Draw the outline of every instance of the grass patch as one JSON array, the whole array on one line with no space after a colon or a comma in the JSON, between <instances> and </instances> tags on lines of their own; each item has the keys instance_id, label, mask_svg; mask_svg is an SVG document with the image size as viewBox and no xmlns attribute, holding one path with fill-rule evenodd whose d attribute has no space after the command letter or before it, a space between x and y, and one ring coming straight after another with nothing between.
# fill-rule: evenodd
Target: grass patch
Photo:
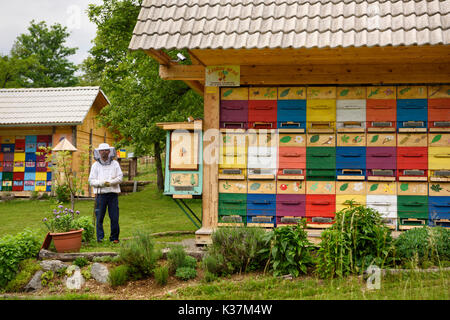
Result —
<instances>
[{"instance_id":1,"label":"grass patch","mask_svg":"<svg viewBox=\"0 0 450 320\"><path fill-rule=\"evenodd\" d=\"M152 233L167 231L195 231L196 228L179 208L174 201L157 190L156 184L149 184L142 191L119 196L120 221L120 238L127 238L132 237L134 231L138 229L145 229ZM38 231L43 240L47 232L41 220L50 214L57 204L53 199L45 200L16 199L8 202L0 202L0 237L9 234L15 234L22 231L25 226ZM105 241L99 245L95 241L90 244L81 248L81 252L98 251L118 251L118 246ZM93 218L94 204L93 200L76 201L75 209L81 212L80 216L87 216ZM201 199L187 199L186 203L197 213L201 213ZM154 176L154 170L152 169L138 176L137 180L152 180L148 178ZM104 222L105 240L109 238L110 228L109 217L106 215ZM176 236L172 237L170 241L177 241L186 237L180 234L180 238ZM158 238L159 241L168 241L163 238ZM194 238L193 234L186 238Z\"/></svg>"},{"instance_id":2,"label":"grass patch","mask_svg":"<svg viewBox=\"0 0 450 320\"><path fill-rule=\"evenodd\" d=\"M433 273L419 273L411 271L403 274L387 275L381 279L381 288L377 290L367 290L366 281L359 277L351 276L346 278L330 279L321 279L314 277L306 276L289 280L283 280L269 275L257 274L252 274L243 278L239 276L237 280L230 278L223 278L209 283L205 283L180 289L176 293L165 295L162 299L213 300L304 300L448 300L450 296L448 289L450 282L450 271L445 271Z\"/></svg>"}]
</instances>

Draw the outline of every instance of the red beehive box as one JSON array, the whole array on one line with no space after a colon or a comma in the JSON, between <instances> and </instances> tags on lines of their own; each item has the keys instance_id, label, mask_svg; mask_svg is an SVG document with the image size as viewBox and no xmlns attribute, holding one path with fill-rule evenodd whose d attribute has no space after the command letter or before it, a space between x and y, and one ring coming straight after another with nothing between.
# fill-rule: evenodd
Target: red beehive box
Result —
<instances>
[{"instance_id":1,"label":"red beehive box","mask_svg":"<svg viewBox=\"0 0 450 320\"><path fill-rule=\"evenodd\" d=\"M386 128L386 127L396 129L396 110L397 108L395 99L367 99L366 104L366 114L367 128L379 128L378 124L385 122L390 122L390 124L382 127Z\"/></svg>"},{"instance_id":2,"label":"red beehive box","mask_svg":"<svg viewBox=\"0 0 450 320\"><path fill-rule=\"evenodd\" d=\"M412 179L422 180L426 181L427 177L428 161L428 147L397 147L397 168L398 176L399 180L407 180L403 177L408 177ZM422 179L416 179L420 177Z\"/></svg>"},{"instance_id":3,"label":"red beehive box","mask_svg":"<svg viewBox=\"0 0 450 320\"><path fill-rule=\"evenodd\" d=\"M428 116L429 128L436 128L449 127L448 122L450 122L450 99L428 99ZM446 122L446 124L441 123L439 126L439 122Z\"/></svg>"},{"instance_id":4,"label":"red beehive box","mask_svg":"<svg viewBox=\"0 0 450 320\"><path fill-rule=\"evenodd\" d=\"M316 194L306 194L306 217L308 223L327 223L327 224L331 223L331 219L327 222L314 221L313 218L334 218L336 209L336 198L335 194L328 195Z\"/></svg>"},{"instance_id":5,"label":"red beehive box","mask_svg":"<svg viewBox=\"0 0 450 320\"><path fill-rule=\"evenodd\" d=\"M248 107L248 120L250 129L275 129L277 124L277 100L250 100Z\"/></svg>"},{"instance_id":6,"label":"red beehive box","mask_svg":"<svg viewBox=\"0 0 450 320\"><path fill-rule=\"evenodd\" d=\"M279 147L278 152L278 168L283 169L295 169L299 168L304 170L306 167L306 147Z\"/></svg>"},{"instance_id":7,"label":"red beehive box","mask_svg":"<svg viewBox=\"0 0 450 320\"><path fill-rule=\"evenodd\" d=\"M20 181L22 180L23 182L24 178L24 172L14 172L13 175L13 180L16 181Z\"/></svg>"}]
</instances>

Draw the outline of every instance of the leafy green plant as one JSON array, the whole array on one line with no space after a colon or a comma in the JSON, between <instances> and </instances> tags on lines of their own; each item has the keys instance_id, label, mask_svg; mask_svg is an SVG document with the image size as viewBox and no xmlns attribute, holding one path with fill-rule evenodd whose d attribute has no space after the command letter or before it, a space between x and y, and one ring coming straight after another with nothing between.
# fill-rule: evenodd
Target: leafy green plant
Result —
<instances>
[{"instance_id":1,"label":"leafy green plant","mask_svg":"<svg viewBox=\"0 0 450 320\"><path fill-rule=\"evenodd\" d=\"M166 285L168 281L169 274L169 270L167 266L162 266L157 268L156 268L154 272L154 276L157 283L162 286Z\"/></svg>"},{"instance_id":2,"label":"leafy green plant","mask_svg":"<svg viewBox=\"0 0 450 320\"><path fill-rule=\"evenodd\" d=\"M88 216L81 216L73 221L73 225L74 229L83 229L82 237L82 241L88 243L94 240L95 240L95 228L92 221L92 218Z\"/></svg>"},{"instance_id":3,"label":"leafy green plant","mask_svg":"<svg viewBox=\"0 0 450 320\"><path fill-rule=\"evenodd\" d=\"M189 267L181 267L177 269L176 272L175 276L180 279L186 281L192 279L194 279L197 275L197 270Z\"/></svg>"},{"instance_id":4,"label":"leafy green plant","mask_svg":"<svg viewBox=\"0 0 450 320\"><path fill-rule=\"evenodd\" d=\"M0 239L0 288L4 286L15 277L19 269L19 263L23 260L37 256L36 255L40 249L41 243L40 239L35 232L25 228L25 230L13 236L8 234Z\"/></svg>"},{"instance_id":5,"label":"leafy green plant","mask_svg":"<svg viewBox=\"0 0 450 320\"><path fill-rule=\"evenodd\" d=\"M360 274L373 263L381 268L392 261L392 255L393 247L391 233L390 229L384 224L381 215L373 209L360 206L355 206L352 201L349 208L343 209L336 214L333 226L323 232L321 236L321 245L318 253L317 272L320 277L327 278L331 278L337 276L344 276L355 273Z\"/></svg>"},{"instance_id":6,"label":"leafy green plant","mask_svg":"<svg viewBox=\"0 0 450 320\"><path fill-rule=\"evenodd\" d=\"M68 186L69 185L57 185L55 188L55 195L57 202L62 203L66 203L70 202L71 197L70 194L70 190Z\"/></svg>"},{"instance_id":7,"label":"leafy green plant","mask_svg":"<svg viewBox=\"0 0 450 320\"><path fill-rule=\"evenodd\" d=\"M207 283L217 280L217 275L208 271L205 271L203 280Z\"/></svg>"},{"instance_id":8,"label":"leafy green plant","mask_svg":"<svg viewBox=\"0 0 450 320\"><path fill-rule=\"evenodd\" d=\"M208 248L206 255L212 262L212 256L215 260L216 264L215 268L208 269L208 271L216 273L213 269L216 269L217 273L222 275L255 270L262 270L266 263L267 255L261 254L261 250L267 247L268 243L264 236L266 231L259 228L231 227L217 229L212 235L212 243Z\"/></svg>"},{"instance_id":9,"label":"leafy green plant","mask_svg":"<svg viewBox=\"0 0 450 320\"><path fill-rule=\"evenodd\" d=\"M113 287L116 287L125 284L129 279L130 271L128 266L126 265L119 265L111 270L109 274L108 279L109 284Z\"/></svg>"},{"instance_id":10,"label":"leafy green plant","mask_svg":"<svg viewBox=\"0 0 450 320\"><path fill-rule=\"evenodd\" d=\"M394 241L395 249L395 255L396 263L416 267L419 265L423 266L430 263L439 265L441 261L450 260L450 230L440 227L424 227L422 228L414 228L401 233L399 237Z\"/></svg>"},{"instance_id":11,"label":"leafy green plant","mask_svg":"<svg viewBox=\"0 0 450 320\"><path fill-rule=\"evenodd\" d=\"M311 253L312 245L307 238L307 232L304 230L306 226L306 222L303 218L300 223L295 226L286 226L277 228L267 234L267 238L270 239L271 247L261 252L269 252L269 258L268 262L272 269L275 276L290 274L296 278L300 273L307 273L308 266L312 265L313 261Z\"/></svg>"},{"instance_id":12,"label":"leafy green plant","mask_svg":"<svg viewBox=\"0 0 450 320\"><path fill-rule=\"evenodd\" d=\"M197 266L197 261L194 257L187 255L184 260L182 266L183 267L187 267L195 269Z\"/></svg>"},{"instance_id":13,"label":"leafy green plant","mask_svg":"<svg viewBox=\"0 0 450 320\"><path fill-rule=\"evenodd\" d=\"M149 232L139 230L134 233L133 238L121 244L119 251L120 260L129 267L131 277L134 279L142 279L151 276L156 265L157 260L161 257L161 251L155 249L154 242Z\"/></svg>"},{"instance_id":14,"label":"leafy green plant","mask_svg":"<svg viewBox=\"0 0 450 320\"><path fill-rule=\"evenodd\" d=\"M66 232L77 229L77 223L76 221L80 213L79 211L75 211L71 209L66 208L62 205L58 205L58 209L53 209L53 215L49 218L44 218L43 221L44 224L50 232L55 233L61 233Z\"/></svg>"},{"instance_id":15,"label":"leafy green plant","mask_svg":"<svg viewBox=\"0 0 450 320\"><path fill-rule=\"evenodd\" d=\"M83 257L79 257L77 258L73 261L73 265L75 265L81 268L82 268L87 265L89 264L89 262L87 258Z\"/></svg>"},{"instance_id":16,"label":"leafy green plant","mask_svg":"<svg viewBox=\"0 0 450 320\"><path fill-rule=\"evenodd\" d=\"M171 274L175 274L176 270L180 267L183 266L184 260L185 262L186 254L184 248L180 245L176 245L171 247L169 252L167 254L167 258L169 266L169 269L168 269Z\"/></svg>"},{"instance_id":17,"label":"leafy green plant","mask_svg":"<svg viewBox=\"0 0 450 320\"><path fill-rule=\"evenodd\" d=\"M22 290L31 279L35 273L41 269L40 265L35 260L30 258L24 260L19 263L19 271L14 278L6 285L5 290L7 292L18 292Z\"/></svg>"},{"instance_id":18,"label":"leafy green plant","mask_svg":"<svg viewBox=\"0 0 450 320\"><path fill-rule=\"evenodd\" d=\"M41 275L41 283L44 287L50 284L50 283L54 278L54 272L50 270L49 270L45 272Z\"/></svg>"}]
</instances>

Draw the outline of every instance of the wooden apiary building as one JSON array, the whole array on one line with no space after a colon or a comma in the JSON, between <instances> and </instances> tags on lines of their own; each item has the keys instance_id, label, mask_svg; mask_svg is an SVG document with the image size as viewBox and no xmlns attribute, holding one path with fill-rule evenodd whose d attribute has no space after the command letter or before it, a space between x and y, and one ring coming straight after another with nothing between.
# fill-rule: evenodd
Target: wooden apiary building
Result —
<instances>
[{"instance_id":1,"label":"wooden apiary building","mask_svg":"<svg viewBox=\"0 0 450 320\"><path fill-rule=\"evenodd\" d=\"M322 228L330 225L336 211L345 207L352 201L378 210L392 228L406 229L426 224L450 226L450 79L450 2L435 0L378 1L316 0L231 1L145 0L129 46L130 50L143 50L160 64L160 77L169 80L182 80L204 97L203 142L203 205L202 228L196 232L198 243L207 242L212 231L219 226L233 224L269 227L294 223L300 218L306 218L310 227ZM188 49L192 65L180 65L166 54L167 49ZM221 161L205 161L211 148L220 154ZM210 76L220 69L217 79Z\"/></svg>"},{"instance_id":2,"label":"wooden apiary building","mask_svg":"<svg viewBox=\"0 0 450 320\"><path fill-rule=\"evenodd\" d=\"M113 143L112 134L107 129L99 127L96 117L104 106L109 104L108 99L99 87L70 87L66 88L42 88L0 89L0 192L12 192L18 196L28 196L32 191L47 192L52 191L52 176L51 163L47 162L45 154L38 149L42 147L55 147L63 137L79 150L73 154L73 171L78 173L80 165L80 152L91 152L87 165L92 164L92 150L102 142ZM86 188L86 196L90 193Z\"/></svg>"}]
</instances>

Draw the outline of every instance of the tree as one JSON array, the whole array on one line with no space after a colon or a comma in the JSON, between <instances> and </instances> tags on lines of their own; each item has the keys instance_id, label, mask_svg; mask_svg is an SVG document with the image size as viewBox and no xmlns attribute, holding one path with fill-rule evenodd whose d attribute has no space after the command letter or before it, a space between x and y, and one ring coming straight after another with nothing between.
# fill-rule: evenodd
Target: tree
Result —
<instances>
[{"instance_id":1,"label":"tree","mask_svg":"<svg viewBox=\"0 0 450 320\"><path fill-rule=\"evenodd\" d=\"M64 87L76 85L79 82L75 74L77 67L66 58L76 53L77 48L70 48L63 45L69 35L66 28L57 23L49 27L44 21L37 23L32 20L28 29L29 33L19 35L16 40L11 51L11 59L22 59L22 61L27 61L32 57L37 60L27 68L21 71L17 81L19 87Z\"/></svg>"},{"instance_id":2,"label":"tree","mask_svg":"<svg viewBox=\"0 0 450 320\"><path fill-rule=\"evenodd\" d=\"M24 80L24 74L31 68L40 68L40 65L35 55L32 55L26 58L12 57L6 55L4 56L0 56L0 88L14 88L21 87Z\"/></svg>"},{"instance_id":3,"label":"tree","mask_svg":"<svg viewBox=\"0 0 450 320\"><path fill-rule=\"evenodd\" d=\"M120 133L118 146L134 145L136 155L149 154L154 153L157 172L157 182L159 189L163 190L163 180L161 154L164 147L165 137L164 131L156 127L156 122L173 121L185 121L189 115L195 118L202 117L202 98L194 92L184 83L180 81L164 81L159 76L158 63L142 52L129 52L128 48L140 9L141 1L131 0L104 0L102 5L90 5L88 12L90 20L97 25L97 35L93 42L94 46L90 51L90 57L84 61L83 66L86 79L100 80L102 88L107 94L111 104L102 110L100 120L102 124ZM177 52L168 52L174 58Z\"/></svg>"}]
</instances>

